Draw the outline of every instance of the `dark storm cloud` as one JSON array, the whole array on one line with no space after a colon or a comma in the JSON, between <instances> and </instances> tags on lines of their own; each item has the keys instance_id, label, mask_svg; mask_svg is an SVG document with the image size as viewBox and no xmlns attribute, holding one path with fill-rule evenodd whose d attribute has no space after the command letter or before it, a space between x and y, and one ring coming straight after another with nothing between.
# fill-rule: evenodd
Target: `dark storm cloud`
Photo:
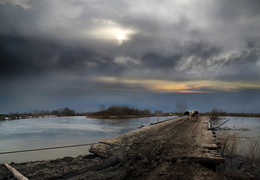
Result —
<instances>
[{"instance_id":1,"label":"dark storm cloud","mask_svg":"<svg viewBox=\"0 0 260 180\"><path fill-rule=\"evenodd\" d=\"M203 41L189 41L191 42L187 42L184 46L184 52L187 57L192 56L196 56L194 57L199 58L205 60L215 57L216 57L222 52L222 48L217 46L218 45L210 44L209 42Z\"/></svg>"},{"instance_id":2,"label":"dark storm cloud","mask_svg":"<svg viewBox=\"0 0 260 180\"><path fill-rule=\"evenodd\" d=\"M182 56L181 54L175 54L171 56L165 56L158 54L154 52L150 52L145 54L144 55L141 59L144 66L147 67L151 68L168 69L174 67L176 63L177 62L181 60Z\"/></svg>"},{"instance_id":3,"label":"dark storm cloud","mask_svg":"<svg viewBox=\"0 0 260 180\"><path fill-rule=\"evenodd\" d=\"M21 74L21 75L29 73L30 74L37 74L47 70L48 68L52 68L50 67L51 61L50 57L55 55L54 49L58 49L54 44L45 42L45 43L40 40L36 40L32 41L32 40L19 37L8 36L2 37L1 35L0 39L0 43L1 69L0 73L8 77L6 78L13 76L17 76L17 74Z\"/></svg>"},{"instance_id":4,"label":"dark storm cloud","mask_svg":"<svg viewBox=\"0 0 260 180\"><path fill-rule=\"evenodd\" d=\"M221 52L221 48L207 42L201 41L197 42L191 41L193 42L187 42L182 46L177 47L177 44L173 50L172 48L172 53L168 55L167 56L161 53L154 52L150 52L146 53L141 57L141 61L145 67L155 68L160 69L173 69L173 67L177 67L178 69L178 63L190 57L194 58L194 60L189 63L189 67L186 68L189 69L193 67L194 66L206 66L207 60L209 60L218 56Z\"/></svg>"},{"instance_id":5,"label":"dark storm cloud","mask_svg":"<svg viewBox=\"0 0 260 180\"><path fill-rule=\"evenodd\" d=\"M32 79L34 75L35 76L40 76L45 74L66 71L69 73L84 74L96 73L112 75L114 72L119 73L124 68L114 62L113 57L105 54L99 53L97 51L77 46L64 45L54 42L47 41L40 39L28 38L12 36L0 36L0 54L1 60L0 73L2 78L13 78L19 76L31 76Z\"/></svg>"},{"instance_id":6,"label":"dark storm cloud","mask_svg":"<svg viewBox=\"0 0 260 180\"><path fill-rule=\"evenodd\" d=\"M183 79L195 78L199 79L207 77L216 79L223 76L221 69L229 67L232 73L224 73L224 76L233 78L237 75L236 68L246 63L257 64L258 50L248 50L244 45L249 38L257 35L254 27L243 40L235 38L246 33L244 27L248 28L258 26L246 21L240 22L241 18L251 18L254 23L259 15L256 10L257 2L244 3L243 1L225 1L221 3L217 1L207 2L195 9L193 5L198 2L171 2L165 1L161 4L156 1L144 2L117 1L115 0L108 3L101 1L70 1L66 2L60 1L40 1L28 2L23 5L15 5L14 1L0 4L1 12L0 22L3 28L2 34L11 32L15 38L23 34L24 39L17 40L2 36L11 40L4 39L1 47L4 68L1 73L14 74L18 70L25 73L37 74L60 70L68 70L72 72L90 72L96 75L113 74L143 76L142 70L144 67L146 76L156 77L153 70L168 71L171 75L159 78L171 79L173 77L180 78L180 72ZM92 38L93 34L89 33L99 28L104 29L108 26L115 28L123 27L136 29L136 34L131 35L130 40L119 45ZM131 64L135 70L129 71L128 63L118 63L114 60L119 57L133 58L141 63ZM225 39L230 40L232 51L229 51L225 44ZM233 35L227 38L231 29ZM236 44L240 44L240 48L236 49ZM226 24L233 20L231 26ZM254 76L251 70L249 76ZM220 32L226 28L227 32ZM195 22L195 18L201 19ZM157 7L156 12L153 7ZM201 9L205 9L200 14ZM32 37L28 37L30 32ZM35 37L38 33L37 41Z\"/></svg>"},{"instance_id":7,"label":"dark storm cloud","mask_svg":"<svg viewBox=\"0 0 260 180\"><path fill-rule=\"evenodd\" d=\"M147 78L149 76L153 78L159 77L159 78L163 77L165 79L175 79L173 80L184 79L188 80L197 79L209 79L244 80L258 80L259 76L259 71L258 73L259 65L260 49L257 41L249 42L244 44L248 44L247 47L242 50L235 53L230 54L223 56L223 48L218 45L214 44L204 41L188 41L177 47L177 44L173 50L172 48L172 53L165 55L164 53L156 52L146 52L143 56L139 58L141 63L137 68L139 68L140 72L145 69L145 77L141 72L139 75ZM164 75L160 76L160 72L164 72Z\"/></svg>"},{"instance_id":8,"label":"dark storm cloud","mask_svg":"<svg viewBox=\"0 0 260 180\"><path fill-rule=\"evenodd\" d=\"M215 62L217 66L222 67L223 67L223 70L227 70L228 73L224 73L220 74L219 78L224 79L231 79L236 80L238 79L248 81L258 81L260 77L260 71L259 73L260 63L260 49L259 45L253 45L252 42L248 42L249 48L240 52L241 53L235 53L226 58L222 59L221 59L217 62Z\"/></svg>"},{"instance_id":9,"label":"dark storm cloud","mask_svg":"<svg viewBox=\"0 0 260 180\"><path fill-rule=\"evenodd\" d=\"M224 56L221 53L222 49L218 47L210 46L201 46L201 43L191 45L186 48L186 59L184 59L174 68L178 71L180 70L183 75L187 77L189 75L194 76L191 78L203 78L208 77L209 79L244 80L258 80L260 74L258 70L259 69L259 65L260 49L256 42L249 42L249 47L241 51Z\"/></svg>"},{"instance_id":10,"label":"dark storm cloud","mask_svg":"<svg viewBox=\"0 0 260 180\"><path fill-rule=\"evenodd\" d=\"M88 0L54 0L25 0L21 1L11 0L0 0L0 71L2 86L0 100L5 111L14 107L13 101L17 110L25 103L27 108L38 104L33 102L37 99L47 106L53 99L57 100L57 104L65 104L81 97L83 101L99 99L98 103L114 101L121 102L139 100L144 94L135 95L131 92L145 93L146 89L142 85L133 83L106 82L94 81L99 77L113 77L129 79L143 79L175 81L190 80L203 80L254 81L258 82L260 77L260 54L259 42L260 17L260 0L225 0L221 1L215 0L210 1L202 0L169 1L145 0L138 1L122 0L112 0L108 2L103 0L94 1ZM160 99L161 95L150 94L145 96L147 101L153 103L151 99L156 98ZM122 97L118 97L116 93L109 97L113 91L121 93ZM163 101L168 100L170 96L163 96ZM244 89L245 98L248 91ZM215 103L213 96L209 95L212 99ZM236 99L236 94L231 101ZM229 96L225 95L222 100ZM194 100L196 95L192 95ZM157 101L161 104L165 103Z\"/></svg>"},{"instance_id":11,"label":"dark storm cloud","mask_svg":"<svg viewBox=\"0 0 260 180\"><path fill-rule=\"evenodd\" d=\"M250 17L254 17L260 15L259 9L260 5L260 2L256 0L251 1L235 0L225 0L220 3L216 1L214 4L214 5L216 9L214 10L218 11L218 14L227 20L230 20L239 19L239 17L247 15Z\"/></svg>"},{"instance_id":12,"label":"dark storm cloud","mask_svg":"<svg viewBox=\"0 0 260 180\"><path fill-rule=\"evenodd\" d=\"M25 35L25 34L30 36L35 35L39 33L34 31L37 26L39 25L38 12L34 9L27 10L22 8L18 6L13 6L9 4L1 4L0 2L0 27L1 25L0 32L2 34L7 34L11 35L14 34L21 35Z\"/></svg>"}]
</instances>

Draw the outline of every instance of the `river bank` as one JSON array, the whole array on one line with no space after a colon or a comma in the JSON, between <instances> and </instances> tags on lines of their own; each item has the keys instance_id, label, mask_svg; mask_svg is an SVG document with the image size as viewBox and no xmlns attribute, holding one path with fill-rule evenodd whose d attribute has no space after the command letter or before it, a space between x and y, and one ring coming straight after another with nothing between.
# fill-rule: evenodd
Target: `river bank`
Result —
<instances>
[{"instance_id":1,"label":"river bank","mask_svg":"<svg viewBox=\"0 0 260 180\"><path fill-rule=\"evenodd\" d=\"M222 163L223 159L217 152L212 133L207 130L207 117L202 117L196 121L191 121L185 116L180 118L172 119L139 129L112 139L104 140L94 145L90 149L91 155L81 156L75 158L67 157L61 159L16 164L10 164L15 168L30 179L160 179L189 179L193 178L202 179L223 179L220 175L215 172L216 164ZM13 177L2 164L0 167L0 179L10 179Z\"/></svg>"}]
</instances>

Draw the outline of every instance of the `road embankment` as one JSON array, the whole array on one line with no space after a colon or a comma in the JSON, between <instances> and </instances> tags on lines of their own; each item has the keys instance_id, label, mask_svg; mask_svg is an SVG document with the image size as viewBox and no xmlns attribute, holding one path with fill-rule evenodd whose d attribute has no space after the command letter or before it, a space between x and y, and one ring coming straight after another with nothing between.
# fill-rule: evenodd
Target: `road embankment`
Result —
<instances>
[{"instance_id":1,"label":"road embankment","mask_svg":"<svg viewBox=\"0 0 260 180\"><path fill-rule=\"evenodd\" d=\"M192 121L187 117L183 117L169 120L149 126L141 128L131 132L112 139L108 139L93 145L90 148L91 155L81 156L74 158L67 157L62 159L16 164L11 165L29 179L221 179L223 178L214 171L216 165L224 161L217 151L217 147L212 134L208 129L207 124L207 117L203 116L198 119ZM0 171L0 179L9 179L13 176L1 164Z\"/></svg>"}]
</instances>

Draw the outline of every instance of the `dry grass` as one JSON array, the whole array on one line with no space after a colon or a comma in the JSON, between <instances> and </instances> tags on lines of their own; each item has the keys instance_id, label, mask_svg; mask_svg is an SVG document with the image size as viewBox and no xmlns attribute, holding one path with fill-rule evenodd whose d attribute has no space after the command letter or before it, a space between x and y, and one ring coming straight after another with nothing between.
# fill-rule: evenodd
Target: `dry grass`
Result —
<instances>
[{"instance_id":1,"label":"dry grass","mask_svg":"<svg viewBox=\"0 0 260 180\"><path fill-rule=\"evenodd\" d=\"M218 114L212 111L213 112L209 112L207 115L209 116L210 120L218 120L219 118Z\"/></svg>"},{"instance_id":2,"label":"dry grass","mask_svg":"<svg viewBox=\"0 0 260 180\"><path fill-rule=\"evenodd\" d=\"M236 150L236 146L237 148L238 142L237 135L235 134L229 134L226 132L222 134L219 139L221 143L221 154L224 156L230 156L234 155L234 154Z\"/></svg>"},{"instance_id":3,"label":"dry grass","mask_svg":"<svg viewBox=\"0 0 260 180\"><path fill-rule=\"evenodd\" d=\"M250 159L251 160L260 159L260 151L259 144L255 141L249 138L243 137L241 137L234 133L232 134L227 133L229 132L225 132L221 135L220 135L219 139L221 143L221 152L223 156L230 156L237 155L241 155Z\"/></svg>"},{"instance_id":4,"label":"dry grass","mask_svg":"<svg viewBox=\"0 0 260 180\"><path fill-rule=\"evenodd\" d=\"M220 143L221 141L221 152L222 154L225 158L226 159L224 164L220 167L219 168L220 172L228 179L249 179L260 176L259 168L260 166L260 151L258 143L253 140L249 138L243 137L241 137L234 133L232 134L227 133L229 132L224 132L219 138Z\"/></svg>"},{"instance_id":5,"label":"dry grass","mask_svg":"<svg viewBox=\"0 0 260 180\"><path fill-rule=\"evenodd\" d=\"M241 152L242 155L247 157L252 161L259 159L260 159L260 153L259 144L251 139L250 139L245 142L243 143L246 145L242 146L244 147L243 149L241 148L240 152Z\"/></svg>"}]
</instances>

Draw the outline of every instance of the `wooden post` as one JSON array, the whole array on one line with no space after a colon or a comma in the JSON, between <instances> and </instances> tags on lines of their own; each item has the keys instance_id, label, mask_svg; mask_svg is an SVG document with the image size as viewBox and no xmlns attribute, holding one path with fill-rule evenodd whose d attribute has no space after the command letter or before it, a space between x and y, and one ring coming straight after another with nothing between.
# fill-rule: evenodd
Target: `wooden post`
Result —
<instances>
[{"instance_id":1,"label":"wooden post","mask_svg":"<svg viewBox=\"0 0 260 180\"><path fill-rule=\"evenodd\" d=\"M227 120L221 124L216 127L212 128L213 129L217 129L218 128L230 120L229 118L228 120Z\"/></svg>"},{"instance_id":2,"label":"wooden post","mask_svg":"<svg viewBox=\"0 0 260 180\"><path fill-rule=\"evenodd\" d=\"M208 118L208 130L211 130L211 121L209 115Z\"/></svg>"},{"instance_id":3,"label":"wooden post","mask_svg":"<svg viewBox=\"0 0 260 180\"><path fill-rule=\"evenodd\" d=\"M7 169L11 171L16 179L19 180L28 180L28 178L27 178L17 171L17 170L6 163L3 165L5 165Z\"/></svg>"}]
</instances>

